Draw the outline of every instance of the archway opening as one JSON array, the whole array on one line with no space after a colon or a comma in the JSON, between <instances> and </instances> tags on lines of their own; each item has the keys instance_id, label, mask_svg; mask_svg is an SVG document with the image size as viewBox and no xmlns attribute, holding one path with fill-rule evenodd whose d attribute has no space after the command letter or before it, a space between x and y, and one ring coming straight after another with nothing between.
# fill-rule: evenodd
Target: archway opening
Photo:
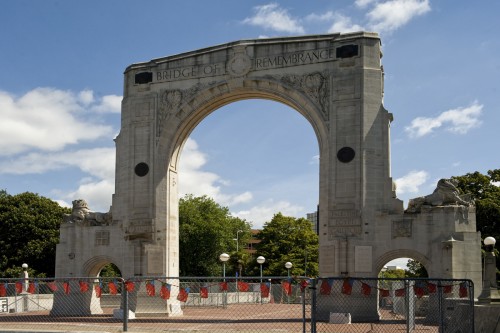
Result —
<instances>
[{"instance_id":1,"label":"archway opening","mask_svg":"<svg viewBox=\"0 0 500 333\"><path fill-rule=\"evenodd\" d=\"M423 287L421 282L412 278L427 278L428 274L427 270L423 264L416 259L409 257L397 257L386 262L382 267L378 273L378 286L380 293L379 306L384 310L397 314L404 313L405 301L404 295L408 292L414 293L419 299L428 294L428 289ZM414 305L420 308L423 304L420 301ZM412 279L406 281L403 279ZM393 252L392 256L396 255ZM392 255L388 253L389 257Z\"/></svg>"},{"instance_id":2,"label":"archway opening","mask_svg":"<svg viewBox=\"0 0 500 333\"><path fill-rule=\"evenodd\" d=\"M106 277L110 278L115 277L122 277L122 274L120 270L116 265L112 263L109 263L107 264L101 268L98 275L101 277Z\"/></svg>"},{"instance_id":3,"label":"archway opening","mask_svg":"<svg viewBox=\"0 0 500 333\"><path fill-rule=\"evenodd\" d=\"M416 259L412 258L404 257L400 257L391 260L385 264L379 272L378 275L381 278L425 278L429 277L428 271L422 263Z\"/></svg>"},{"instance_id":4,"label":"archway opening","mask_svg":"<svg viewBox=\"0 0 500 333\"><path fill-rule=\"evenodd\" d=\"M182 150L179 165L179 197L183 198L187 194L191 194L195 197L206 196L213 199L216 203L228 208L230 215L248 223L237 227L232 226L232 233L223 240L212 236L211 242L214 249L210 259L202 258L217 266L214 271L222 273L218 257L223 252L232 255L226 268L228 274L244 275L248 266L247 260L254 260L255 245L255 233L271 220L274 214L281 213L287 216L306 218L308 214L317 212L319 196L319 146L315 131L305 117L295 110L284 104L268 100L252 99L238 101L222 107L209 114L193 129ZM185 256L186 245L181 239L180 256L180 267L185 267L182 262L190 259ZM182 216L179 235L182 237ZM312 222L311 228L316 227L316 222Z\"/></svg>"}]
</instances>

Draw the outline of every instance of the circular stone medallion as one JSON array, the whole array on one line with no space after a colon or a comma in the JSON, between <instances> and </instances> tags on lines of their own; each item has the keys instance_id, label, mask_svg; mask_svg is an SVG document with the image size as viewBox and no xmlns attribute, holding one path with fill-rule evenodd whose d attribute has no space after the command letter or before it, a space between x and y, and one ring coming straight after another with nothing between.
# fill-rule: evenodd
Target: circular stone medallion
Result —
<instances>
[{"instance_id":1,"label":"circular stone medallion","mask_svg":"<svg viewBox=\"0 0 500 333\"><path fill-rule=\"evenodd\" d=\"M251 60L249 56L245 54L241 53L237 54L232 58L228 61L227 68L228 72L233 76L241 76L245 75L250 71L251 67Z\"/></svg>"},{"instance_id":2,"label":"circular stone medallion","mask_svg":"<svg viewBox=\"0 0 500 333\"><path fill-rule=\"evenodd\" d=\"M136 165L134 170L136 175L140 177L142 177L148 174L149 170L149 167L147 163L141 162Z\"/></svg>"},{"instance_id":3,"label":"circular stone medallion","mask_svg":"<svg viewBox=\"0 0 500 333\"><path fill-rule=\"evenodd\" d=\"M355 150L350 147L342 147L337 153L337 157L340 162L347 163L353 160L355 156Z\"/></svg>"}]
</instances>

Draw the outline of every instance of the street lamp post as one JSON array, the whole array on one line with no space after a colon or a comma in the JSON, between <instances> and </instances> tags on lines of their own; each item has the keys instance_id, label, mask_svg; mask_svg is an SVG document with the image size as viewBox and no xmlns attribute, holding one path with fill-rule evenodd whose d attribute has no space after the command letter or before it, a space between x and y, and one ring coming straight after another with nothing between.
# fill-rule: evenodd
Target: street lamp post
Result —
<instances>
[{"instance_id":1,"label":"street lamp post","mask_svg":"<svg viewBox=\"0 0 500 333\"><path fill-rule=\"evenodd\" d=\"M226 278L225 280L226 274L225 265L228 260L229 260L230 256L226 253L222 253L219 257L219 259L223 264L223 281L224 285L226 282ZM225 308L227 305L227 291L225 290L223 290L223 307Z\"/></svg>"},{"instance_id":2,"label":"street lamp post","mask_svg":"<svg viewBox=\"0 0 500 333\"><path fill-rule=\"evenodd\" d=\"M494 237L486 237L483 242L484 242L485 248L484 266L483 273L483 282L482 291L478 298L478 303L491 303L491 299L498 299L499 297L497 286L496 277L496 257L494 253L494 249L496 241Z\"/></svg>"},{"instance_id":3,"label":"street lamp post","mask_svg":"<svg viewBox=\"0 0 500 333\"><path fill-rule=\"evenodd\" d=\"M260 285L262 285L263 271L262 265L264 264L266 259L262 256L258 256L257 259L256 259L260 266ZM261 296L261 305L263 302L263 300Z\"/></svg>"},{"instance_id":4,"label":"street lamp post","mask_svg":"<svg viewBox=\"0 0 500 333\"><path fill-rule=\"evenodd\" d=\"M243 230L238 230L237 233L237 237L234 239L232 239L236 241L236 251L238 254L239 250L239 233L243 232Z\"/></svg>"},{"instance_id":5,"label":"street lamp post","mask_svg":"<svg viewBox=\"0 0 500 333\"><path fill-rule=\"evenodd\" d=\"M263 271L262 266L265 262L266 258L262 256L258 256L260 257L256 257L258 258L256 259L260 266L260 274L261 282L262 284Z\"/></svg>"},{"instance_id":6,"label":"street lamp post","mask_svg":"<svg viewBox=\"0 0 500 333\"><path fill-rule=\"evenodd\" d=\"M28 289L28 281L29 277L27 269L28 269L28 264L24 263L22 264L23 272L23 276L22 276L24 279L24 290L27 291Z\"/></svg>"},{"instance_id":7,"label":"street lamp post","mask_svg":"<svg viewBox=\"0 0 500 333\"><path fill-rule=\"evenodd\" d=\"M238 265L238 273L237 277L240 276L241 276L242 266L241 262L239 258L239 233L244 231L242 230L238 230L237 233L237 237L234 239L232 240L236 241L236 253Z\"/></svg>"},{"instance_id":8,"label":"street lamp post","mask_svg":"<svg viewBox=\"0 0 500 333\"><path fill-rule=\"evenodd\" d=\"M23 271L22 276L24 279L23 283L24 287L24 291L22 292L23 296L23 311L28 311L28 299L27 292L29 284L29 275L27 270L28 268L28 264L24 263L23 262L22 267Z\"/></svg>"},{"instance_id":9,"label":"street lamp post","mask_svg":"<svg viewBox=\"0 0 500 333\"><path fill-rule=\"evenodd\" d=\"M288 280L289 284L291 282L290 279L290 270L293 266L294 265L290 262L286 262L285 265L286 269L287 269L288 276ZM287 298L289 304L290 302L290 296L287 292Z\"/></svg>"},{"instance_id":10,"label":"street lamp post","mask_svg":"<svg viewBox=\"0 0 500 333\"><path fill-rule=\"evenodd\" d=\"M294 265L290 262L286 262L285 265L286 268L288 272L288 278L290 278L290 270L293 266Z\"/></svg>"}]
</instances>

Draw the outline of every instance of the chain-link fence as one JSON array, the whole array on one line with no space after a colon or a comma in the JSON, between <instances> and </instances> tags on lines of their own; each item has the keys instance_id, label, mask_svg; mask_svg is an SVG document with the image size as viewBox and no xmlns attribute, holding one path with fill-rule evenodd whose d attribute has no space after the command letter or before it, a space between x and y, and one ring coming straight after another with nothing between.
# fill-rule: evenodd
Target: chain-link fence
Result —
<instances>
[{"instance_id":1,"label":"chain-link fence","mask_svg":"<svg viewBox=\"0 0 500 333\"><path fill-rule=\"evenodd\" d=\"M142 277L125 280L118 278L14 279L0 280L0 326L4 329L85 331L176 332L267 332L271 331L294 332L440 332L473 332L473 286L470 280L389 279L357 278L320 278L316 279L279 277L212 278L184 277Z\"/></svg>"},{"instance_id":2,"label":"chain-link fence","mask_svg":"<svg viewBox=\"0 0 500 333\"><path fill-rule=\"evenodd\" d=\"M441 333L450 332L457 333L474 332L474 296L472 280L412 279L336 278L321 278L313 280L313 288L317 291L313 295L313 325L312 332L437 332Z\"/></svg>"}]
</instances>

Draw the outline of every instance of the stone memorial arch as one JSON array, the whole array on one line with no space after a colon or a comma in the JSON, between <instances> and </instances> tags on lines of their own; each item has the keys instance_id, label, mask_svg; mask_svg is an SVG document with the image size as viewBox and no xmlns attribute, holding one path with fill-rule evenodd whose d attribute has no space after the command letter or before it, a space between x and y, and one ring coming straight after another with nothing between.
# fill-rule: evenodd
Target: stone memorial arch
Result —
<instances>
[{"instance_id":1,"label":"stone memorial arch","mask_svg":"<svg viewBox=\"0 0 500 333\"><path fill-rule=\"evenodd\" d=\"M335 34L238 41L131 65L126 69L120 132L116 139L116 183L110 213L102 215L86 211L80 220L77 212L61 228L61 241L57 248L56 276L93 276L105 263L112 262L119 267L124 277L141 276L179 276L178 209L178 164L183 145L194 128L210 113L227 104L246 99L267 99L283 103L300 113L311 125L318 139L320 155L319 184L320 275L325 276L376 276L385 263L392 259L409 256L422 262L432 277L470 278L479 286L481 281L480 238L476 231L474 209L466 200L461 200L453 187L437 189L435 194L414 201L410 210L404 213L402 201L396 198L394 184L391 178L389 130L393 116L383 106L384 73L381 64L381 41L376 33L361 32L345 34Z\"/></svg>"}]
</instances>

